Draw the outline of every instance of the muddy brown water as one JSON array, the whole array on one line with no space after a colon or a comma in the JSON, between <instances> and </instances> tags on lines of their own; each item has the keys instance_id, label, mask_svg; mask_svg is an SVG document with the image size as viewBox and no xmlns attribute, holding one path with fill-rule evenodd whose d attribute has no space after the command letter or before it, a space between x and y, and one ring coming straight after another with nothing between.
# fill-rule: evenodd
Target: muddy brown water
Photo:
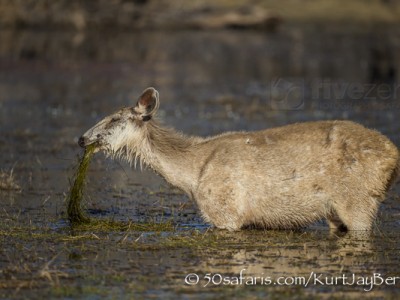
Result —
<instances>
[{"instance_id":1,"label":"muddy brown water","mask_svg":"<svg viewBox=\"0 0 400 300\"><path fill-rule=\"evenodd\" d=\"M85 194L87 210L91 217L130 222L172 222L174 229L159 232L104 230L78 230L68 227L65 199L82 150L77 145L77 137L101 118L123 106L132 105L141 91L148 86L155 86L161 94L161 114L165 123L189 134L210 135L229 130L255 130L301 121L327 119L350 119L379 130L400 146L400 89L398 81L400 69L400 32L398 28L330 28L285 26L277 34L252 31L204 31L90 32L0 31L0 134L1 171L12 172L22 191L1 191L0 228L0 298L175 298L192 299L243 298L313 298L344 297L399 298L400 278L382 284L381 279L400 275L400 187L398 183L381 208L375 233L369 238L361 236L351 238L331 236L323 222L300 231L245 231L230 233L213 229L203 222L195 205L183 194L149 171L132 170L127 164L106 159L102 154L96 154L90 166ZM312 277L310 284L293 284L295 276ZM186 284L185 277L197 273L199 284ZM375 285L371 292L366 281L375 274ZM344 275L349 277L345 283L328 281ZM244 283L235 281L243 269ZM196 283L196 274L186 279ZM353 273L357 280L351 285Z\"/></svg>"}]
</instances>

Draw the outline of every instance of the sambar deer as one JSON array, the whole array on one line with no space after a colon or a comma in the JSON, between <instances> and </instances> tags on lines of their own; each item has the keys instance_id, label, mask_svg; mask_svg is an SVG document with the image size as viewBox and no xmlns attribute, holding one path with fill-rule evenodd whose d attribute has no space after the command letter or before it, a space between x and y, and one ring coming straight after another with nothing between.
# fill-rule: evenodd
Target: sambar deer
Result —
<instances>
[{"instance_id":1,"label":"sambar deer","mask_svg":"<svg viewBox=\"0 0 400 300\"><path fill-rule=\"evenodd\" d=\"M147 165L173 185L181 189L196 201L205 220L222 229L237 230L250 226L274 229L286 229L302 227L323 218L327 219L332 230L371 230L380 202L384 200L386 192L396 179L400 169L399 150L388 138L377 132L350 121L323 121L300 123L254 132L230 132L207 138L186 135L162 126L154 119L159 105L159 93L153 88L147 88L139 98L135 106L124 108L105 118L84 134L79 140L79 145L83 147L95 143L98 149L113 157L124 158L136 165L137 160Z\"/></svg>"}]
</instances>

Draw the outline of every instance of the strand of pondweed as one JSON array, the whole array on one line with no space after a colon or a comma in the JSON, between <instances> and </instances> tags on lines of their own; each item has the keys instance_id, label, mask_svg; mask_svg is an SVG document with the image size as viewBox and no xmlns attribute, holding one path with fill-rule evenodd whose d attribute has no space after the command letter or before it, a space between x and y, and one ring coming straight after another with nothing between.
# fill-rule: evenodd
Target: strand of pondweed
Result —
<instances>
[{"instance_id":1,"label":"strand of pondweed","mask_svg":"<svg viewBox=\"0 0 400 300\"><path fill-rule=\"evenodd\" d=\"M84 156L81 159L79 166L75 175L74 182L73 186L71 188L68 199L68 203L67 212L69 221L74 224L90 223L90 218L85 215L82 209L83 189L84 188L86 175L90 161L95 149L95 145L90 145L85 148Z\"/></svg>"}]
</instances>

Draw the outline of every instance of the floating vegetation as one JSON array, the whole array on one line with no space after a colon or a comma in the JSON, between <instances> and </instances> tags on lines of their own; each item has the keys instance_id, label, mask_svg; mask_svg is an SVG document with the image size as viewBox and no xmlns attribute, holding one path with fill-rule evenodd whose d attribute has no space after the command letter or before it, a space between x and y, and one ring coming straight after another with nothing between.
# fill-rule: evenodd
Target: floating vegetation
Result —
<instances>
[{"instance_id":1,"label":"floating vegetation","mask_svg":"<svg viewBox=\"0 0 400 300\"><path fill-rule=\"evenodd\" d=\"M169 221L161 223L151 222L137 222L139 223L128 222L109 220L93 220L93 219L88 222L82 222L74 225L74 230L83 231L109 232L112 231L127 231L150 232L161 232L174 231L175 229L173 223Z\"/></svg>"},{"instance_id":2,"label":"floating vegetation","mask_svg":"<svg viewBox=\"0 0 400 300\"><path fill-rule=\"evenodd\" d=\"M213 248L217 248L225 243L220 241L220 237L214 231L208 232L210 231L201 232L197 230L187 232L184 234L178 234L169 236L163 239L160 239L159 244L162 249L172 249L183 248L187 249L192 248L205 248L209 249Z\"/></svg>"},{"instance_id":3,"label":"floating vegetation","mask_svg":"<svg viewBox=\"0 0 400 300\"><path fill-rule=\"evenodd\" d=\"M85 148L84 156L81 159L77 172L74 179L74 183L70 191L68 199L68 203L67 212L69 221L72 225L77 224L82 224L90 222L90 218L84 214L82 209L83 187L84 189L86 175L90 161L95 149L95 145L90 145Z\"/></svg>"}]
</instances>

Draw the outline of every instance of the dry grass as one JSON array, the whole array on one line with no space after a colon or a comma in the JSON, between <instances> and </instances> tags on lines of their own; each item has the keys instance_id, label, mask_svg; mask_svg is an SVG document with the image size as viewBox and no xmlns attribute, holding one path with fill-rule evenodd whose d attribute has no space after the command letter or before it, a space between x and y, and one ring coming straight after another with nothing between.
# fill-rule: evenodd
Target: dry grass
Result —
<instances>
[{"instance_id":1,"label":"dry grass","mask_svg":"<svg viewBox=\"0 0 400 300\"><path fill-rule=\"evenodd\" d=\"M4 190L8 191L15 190L19 190L21 189L14 177L13 170L12 168L9 172L6 172L0 171L0 190Z\"/></svg>"}]
</instances>

